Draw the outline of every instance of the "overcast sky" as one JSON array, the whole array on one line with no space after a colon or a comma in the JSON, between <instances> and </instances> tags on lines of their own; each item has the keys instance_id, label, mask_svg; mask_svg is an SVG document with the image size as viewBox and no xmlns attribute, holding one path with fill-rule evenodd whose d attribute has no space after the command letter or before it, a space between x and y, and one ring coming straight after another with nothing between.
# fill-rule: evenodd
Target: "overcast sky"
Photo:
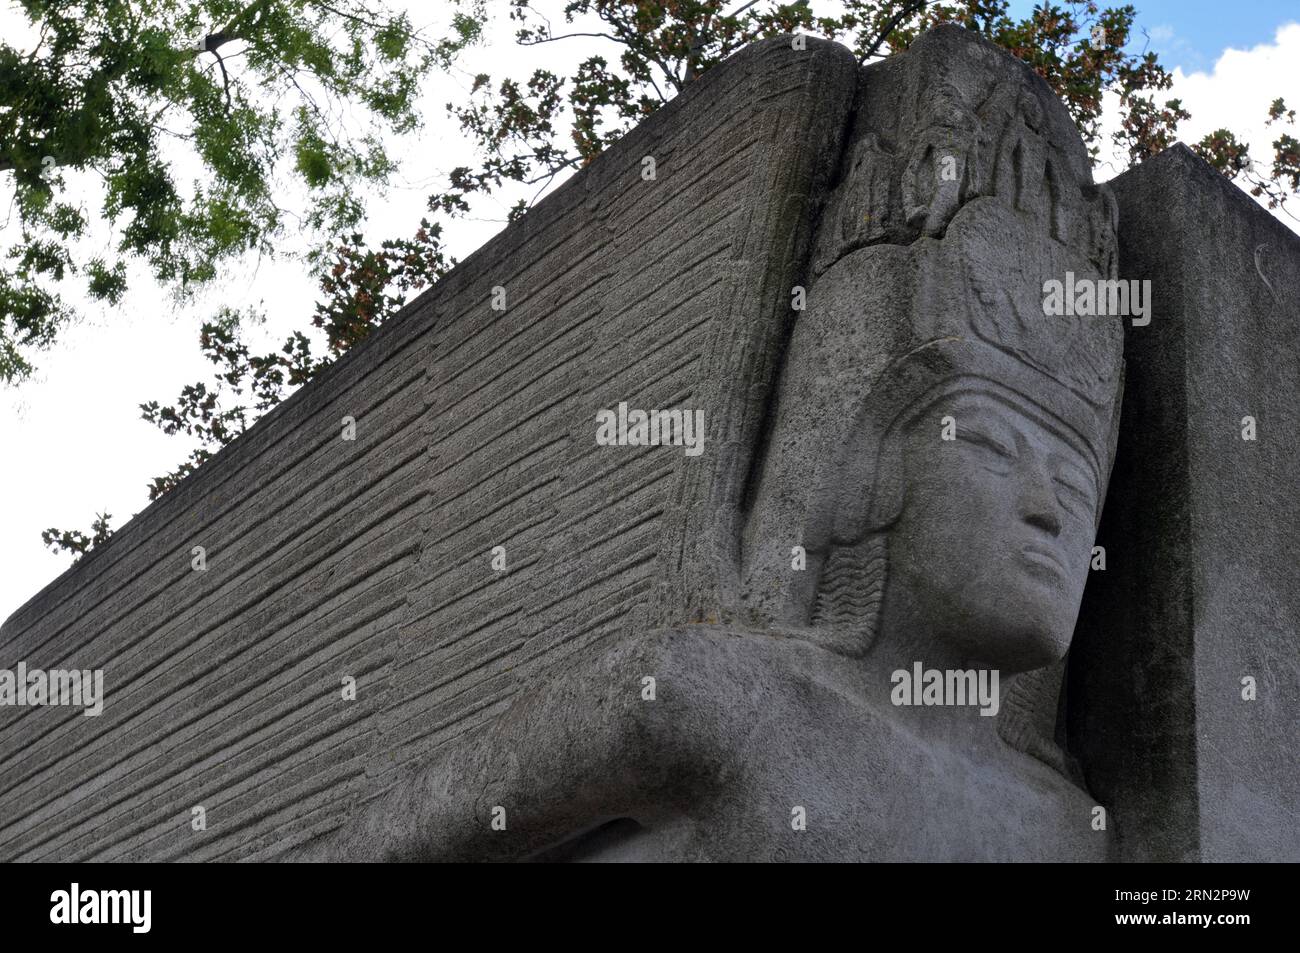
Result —
<instances>
[{"instance_id":1,"label":"overcast sky","mask_svg":"<svg viewBox=\"0 0 1300 953\"><path fill-rule=\"evenodd\" d=\"M196 347L198 326L221 305L265 304L269 323L250 336L250 343L270 350L290 331L308 323L317 284L299 261L245 261L189 307L180 308L138 273L126 300L118 307L83 306L84 317L39 358L39 372L29 381L0 393L0 621L72 564L70 556L49 552L39 536L46 527L87 529L95 512L110 511L115 529L148 504L147 482L175 466L190 449L182 438L166 436L139 417L138 404L151 399L170 404L183 385L208 378L210 368ZM1175 73L1174 95L1181 97L1194 118L1180 130L1183 140L1193 142L1212 129L1227 126L1252 145L1256 157L1265 157L1276 133L1263 127L1268 104L1279 95L1300 109L1300 12L1294 0L1254 0L1226 10L1220 0L1132 0L1148 36L1136 39L1135 48L1148 44ZM512 42L510 25L501 17L484 46L467 54L457 72L432 79L424 99L426 126L398 146L402 167L394 188L375 199L365 231L372 240L412 235L424 210L425 199L454 166L471 163L465 143L445 114L445 103L461 99L474 72L525 77L538 65L558 70L602 47L600 40L577 40L522 50ZM499 206L483 209L449 233L452 254L461 259L502 227L512 193ZM0 0L0 36L22 35L23 18ZM442 4L410 3L417 24ZM1122 169L1103 160L1096 177L1104 181ZM13 223L0 230L0 245L13 242ZM1022 13L1034 5L1028 0L1014 0L1011 12ZM488 0L504 14L505 0ZM1279 216L1294 229L1296 220Z\"/></svg>"}]
</instances>

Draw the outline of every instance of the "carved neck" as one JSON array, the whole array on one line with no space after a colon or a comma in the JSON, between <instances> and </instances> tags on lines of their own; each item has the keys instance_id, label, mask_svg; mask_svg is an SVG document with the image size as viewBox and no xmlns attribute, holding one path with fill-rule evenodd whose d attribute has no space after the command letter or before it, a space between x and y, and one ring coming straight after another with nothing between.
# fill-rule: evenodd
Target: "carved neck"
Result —
<instances>
[{"instance_id":1,"label":"carved neck","mask_svg":"<svg viewBox=\"0 0 1300 953\"><path fill-rule=\"evenodd\" d=\"M998 670L996 665L963 649L956 640L936 635L924 621L934 616L912 601L907 587L887 583L875 639L861 662L868 697L881 700L898 722L925 739L944 742L966 751L1005 752L1005 743L997 731L1012 673ZM946 694L941 705L925 704L922 697L911 697L912 704L894 705L895 689L900 679L896 673L904 672L914 694L917 662L923 673L937 671L946 675L950 672L975 671L978 684L991 691L998 713L984 716L978 694L964 705L952 704L954 699ZM981 644L975 632L968 644Z\"/></svg>"}]
</instances>

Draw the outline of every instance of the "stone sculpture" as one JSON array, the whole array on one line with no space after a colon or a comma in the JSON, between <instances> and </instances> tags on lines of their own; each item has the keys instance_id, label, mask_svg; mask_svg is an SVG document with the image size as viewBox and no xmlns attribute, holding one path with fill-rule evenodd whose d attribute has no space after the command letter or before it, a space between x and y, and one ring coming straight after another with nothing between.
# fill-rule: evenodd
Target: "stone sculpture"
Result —
<instances>
[{"instance_id":1,"label":"stone sculpture","mask_svg":"<svg viewBox=\"0 0 1300 953\"><path fill-rule=\"evenodd\" d=\"M633 634L606 654L517 699L483 746L451 753L385 799L326 849L335 857L648 859L1099 860L1109 856L1109 835L1094 824L1094 801L1052 737L1063 663L1074 629L1114 451L1122 376L1122 330L1116 318L1044 316L1041 288L1067 272L1100 280L1116 277L1114 199L1091 182L1083 150L1063 108L1028 68L959 31L944 29L865 77L847 167L821 218L806 312L797 317L740 548L743 603L735 622ZM894 673L919 667L949 672L975 669L1016 678L1001 716L969 706L909 708L890 703Z\"/></svg>"},{"instance_id":2,"label":"stone sculpture","mask_svg":"<svg viewBox=\"0 0 1300 953\"><path fill-rule=\"evenodd\" d=\"M1285 554L1300 547L1296 429L1300 241L1181 146L1100 187L1067 110L1029 68L970 32L947 25L867 68L833 42L776 37L750 46L701 78L3 623L0 652L30 669L104 671L103 712L0 708L0 859L59 860L971 860L1298 859L1295 731L1299 599ZM1118 277L1150 283L1139 322L1109 308ZM1047 307L1048 288L1068 289L1071 307Z\"/></svg>"}]
</instances>

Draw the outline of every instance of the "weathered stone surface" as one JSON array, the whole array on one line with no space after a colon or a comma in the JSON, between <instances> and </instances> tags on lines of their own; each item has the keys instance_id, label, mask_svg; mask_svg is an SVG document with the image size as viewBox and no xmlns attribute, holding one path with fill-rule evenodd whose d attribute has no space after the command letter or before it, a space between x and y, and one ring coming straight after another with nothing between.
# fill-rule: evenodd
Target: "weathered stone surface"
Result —
<instances>
[{"instance_id":1,"label":"weathered stone surface","mask_svg":"<svg viewBox=\"0 0 1300 953\"><path fill-rule=\"evenodd\" d=\"M1079 634L1080 664L1072 667L1075 730L1094 790L1116 806L1121 854L1129 859L1293 861L1300 859L1300 600L1296 563L1300 537L1300 239L1180 144L1111 182L1120 206L1120 259L1124 278L1151 280L1154 302L1150 325L1127 329L1128 378L1118 458L1098 542L1107 548L1108 569L1091 580ZM1257 440L1242 439L1245 416L1257 420ZM1257 700L1243 700L1243 677L1257 682Z\"/></svg>"},{"instance_id":2,"label":"weathered stone surface","mask_svg":"<svg viewBox=\"0 0 1300 953\"><path fill-rule=\"evenodd\" d=\"M712 494L740 490L731 474L747 472L794 286L800 278L817 206L836 160L857 69L846 49L815 40L798 52L779 39L747 48L623 139L341 361L13 615L0 630L1 663L105 669L107 703L98 720L65 708L0 708L0 859L253 859L270 857L333 828L441 747L466 744L547 666L690 602L702 607L717 590L698 566L686 574L681 553L686 540L717 563L701 529L738 503ZM705 454L688 458L679 447L597 447L594 413L624 401L637 408L688 407L706 412ZM358 701L340 701L341 677L358 678ZM195 544L209 552L205 574L189 569ZM342 417L357 418L356 443L340 440ZM207 808L208 831L191 831L190 810ZM506 572L491 571L492 546L506 546ZM506 312L490 308L496 286L506 289ZM646 155L656 159L656 179L641 178Z\"/></svg>"},{"instance_id":3,"label":"weathered stone surface","mask_svg":"<svg viewBox=\"0 0 1300 953\"><path fill-rule=\"evenodd\" d=\"M856 861L1105 860L1109 841L1088 828L1092 798L1053 767L1004 745L991 764L996 738L961 732L962 744L917 709L906 719L882 700L865 668L801 639L704 625L632 634L538 690L520 694L479 744L443 749L412 782L396 786L330 839L288 856L294 860L485 860L546 859L696 861L837 860ZM642 699L642 678L657 676L655 701ZM807 830L793 828L794 809L805 812Z\"/></svg>"},{"instance_id":4,"label":"weathered stone surface","mask_svg":"<svg viewBox=\"0 0 1300 953\"><path fill-rule=\"evenodd\" d=\"M770 408L765 451L751 474L734 572L740 586L721 586L723 623L638 633L514 701L481 747L443 752L419 775L366 808L356 822L298 857L679 859L1106 860L1113 849L1107 829L1093 828L1095 799L1082 787L1054 738L1063 660L1073 632L1113 452L1122 376L1120 321L1043 316L1043 283L1071 272L1098 280L1115 277L1114 201L1091 181L1078 136L1042 81L1023 65L960 29L938 29L904 54L861 73L846 158L819 227L806 311L796 321ZM1000 717L971 708L901 708L891 704L891 674L918 664L942 670L993 670L1014 679ZM941 440L941 420L954 417L959 439ZM807 568L792 567L795 546L806 550ZM642 695L645 679L654 679L655 699ZM858 229L858 215L886 224Z\"/></svg>"},{"instance_id":5,"label":"weathered stone surface","mask_svg":"<svg viewBox=\"0 0 1300 953\"><path fill-rule=\"evenodd\" d=\"M895 57L862 69L837 45L776 39L751 46L686 91L198 473L0 627L0 661L106 669L108 698L100 720L62 709L0 709L0 857L7 859L1094 860L1275 855L1295 860L1295 603L1279 553L1297 550L1295 424L1296 242L1220 179L1171 152L1117 182L1125 225L1110 189L1092 183L1086 153L1064 108L1030 69L971 33L944 26ZM1045 315L1045 281L1153 278L1155 321L1124 333L1122 317ZM703 453L670 446L602 446L597 415L620 406L704 413ZM918 668L1002 678L982 704L904 705L895 676ZM1260 420L1260 440L1240 446L1235 416ZM1099 519L1108 570L1088 574ZM1263 285L1214 264L1251 259ZM1259 701L1240 702L1238 677L1258 678ZM192 545L209 549L207 573L189 570ZM358 702L339 700L341 676L358 678ZM341 417L357 417L357 443L339 440ZM189 828L193 806L208 809L208 831Z\"/></svg>"}]
</instances>

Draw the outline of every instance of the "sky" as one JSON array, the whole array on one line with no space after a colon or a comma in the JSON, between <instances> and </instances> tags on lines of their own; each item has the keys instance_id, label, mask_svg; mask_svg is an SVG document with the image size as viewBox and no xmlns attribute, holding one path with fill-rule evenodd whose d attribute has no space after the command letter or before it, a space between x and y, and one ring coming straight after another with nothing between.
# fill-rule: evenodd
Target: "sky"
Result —
<instances>
[{"instance_id":1,"label":"sky","mask_svg":"<svg viewBox=\"0 0 1300 953\"><path fill-rule=\"evenodd\" d=\"M183 385L208 378L210 368L197 349L198 327L220 305L264 305L269 320L249 335L250 346L272 348L308 320L317 284L301 263L288 257L274 260L245 260L194 302L180 306L137 273L129 296L118 307L83 306L83 315L39 361L39 371L25 383L0 390L0 621L69 567L72 557L48 551L39 536L46 527L87 529L96 512L110 512L115 529L148 505L147 483L182 460L191 447L181 438L166 436L139 417L138 405L148 399L170 404ZM1194 141L1217 127L1231 128L1263 157L1276 133L1264 127L1265 109L1279 95L1300 109L1300 0L1245 0L1229 6L1210 0L1130 0L1138 8L1136 51L1148 43L1174 75L1174 90L1194 117L1179 130L1184 141ZM423 99L427 123L418 133L393 144L402 166L389 192L376 196L364 232L372 240L411 235L424 211L425 198L453 167L470 162L468 145L445 114L445 103L462 97L476 71L525 77L538 65L561 69L600 46L597 39L519 49L504 17L490 31L485 45L469 52L457 71L432 79ZM456 224L449 250L462 259L504 226L505 209L516 196L510 194L497 207L477 209L472 220ZM0 0L0 36L21 36L24 25L8 0ZM1095 175L1104 182L1123 168L1104 154ZM427 22L435 6L415 0L409 5L416 23ZM1103 128L1114 128L1115 103L1109 101ZM1023 15L1033 3L1015 0L1010 12ZM0 244L13 240L0 222ZM504 0L489 0L490 6L504 8Z\"/></svg>"},{"instance_id":2,"label":"sky","mask_svg":"<svg viewBox=\"0 0 1300 953\"><path fill-rule=\"evenodd\" d=\"M1300 0L1242 0L1227 4L1217 0L1125 0L1138 10L1137 25L1145 30L1150 49L1158 54L1161 62L1169 69L1180 66L1184 73L1211 71L1224 49L1249 49L1272 38L1278 26L1286 22L1300 21ZM1016 17L1025 16L1040 0L1013 0L1008 10ZM1119 6L1124 4L1113 0L1101 6Z\"/></svg>"}]
</instances>

